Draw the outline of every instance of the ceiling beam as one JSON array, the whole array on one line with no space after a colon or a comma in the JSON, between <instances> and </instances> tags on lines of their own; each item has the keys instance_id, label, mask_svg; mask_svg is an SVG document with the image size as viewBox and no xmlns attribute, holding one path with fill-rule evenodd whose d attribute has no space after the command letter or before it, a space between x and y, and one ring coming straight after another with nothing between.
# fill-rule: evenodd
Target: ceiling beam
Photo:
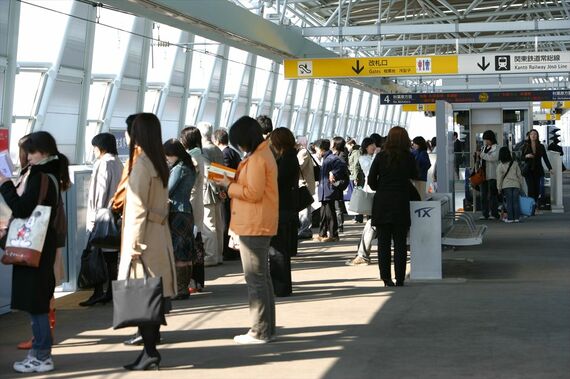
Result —
<instances>
[{"instance_id":1,"label":"ceiling beam","mask_svg":"<svg viewBox=\"0 0 570 379\"><path fill-rule=\"evenodd\" d=\"M553 31L570 30L570 22L567 20L534 20L532 21L496 22L479 22L463 23L441 24L415 24L413 29L408 25L383 24L380 32L377 25L350 26L340 27L316 27L302 28L302 34L306 37L331 36L338 36L339 34L343 36L356 35L384 35L417 34L421 30L421 34L444 33L490 32L495 31Z\"/></svg>"},{"instance_id":2,"label":"ceiling beam","mask_svg":"<svg viewBox=\"0 0 570 379\"><path fill-rule=\"evenodd\" d=\"M465 44L469 45L490 43L488 44L505 43L530 42L535 42L535 36L514 36L512 37L486 37L464 38L457 38L459 44ZM454 45L455 47L456 40L452 39L416 39L412 40L382 40L382 46L387 47L417 46L436 45ZM376 47L378 43L377 41L343 41L342 46L352 48L359 47ZM538 42L554 42L556 41L569 43L570 41L568 36L536 36ZM321 45L325 47L337 47L341 45L339 42L323 42Z\"/></svg>"}]
</instances>

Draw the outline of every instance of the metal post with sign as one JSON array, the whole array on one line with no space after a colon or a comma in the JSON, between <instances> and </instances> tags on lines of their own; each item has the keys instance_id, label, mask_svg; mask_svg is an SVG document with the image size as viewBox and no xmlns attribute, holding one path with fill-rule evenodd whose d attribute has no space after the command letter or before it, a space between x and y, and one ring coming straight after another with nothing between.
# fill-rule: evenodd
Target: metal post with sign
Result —
<instances>
[{"instance_id":1,"label":"metal post with sign","mask_svg":"<svg viewBox=\"0 0 570 379\"><path fill-rule=\"evenodd\" d=\"M455 156L453 149L453 136L454 126L453 109L451 103L439 100L436 103L436 127L437 149L436 174L437 174L437 192L450 193L454 194L454 178ZM454 200L454 196L452 196L453 211L455 209Z\"/></svg>"}]
</instances>

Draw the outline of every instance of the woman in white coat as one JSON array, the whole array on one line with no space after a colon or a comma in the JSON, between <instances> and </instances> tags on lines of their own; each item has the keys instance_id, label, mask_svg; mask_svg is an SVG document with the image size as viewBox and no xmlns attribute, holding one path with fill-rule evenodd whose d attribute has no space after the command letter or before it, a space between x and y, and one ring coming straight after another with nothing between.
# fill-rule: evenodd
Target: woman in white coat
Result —
<instances>
[{"instance_id":1,"label":"woman in white coat","mask_svg":"<svg viewBox=\"0 0 570 379\"><path fill-rule=\"evenodd\" d=\"M96 160L92 173L88 196L86 228L88 233L92 232L94 227L97 210L109 207L112 198L116 190L122 175L123 166L118 157L116 138L113 134L107 133L102 133L95 136L91 142ZM99 284L94 287L94 291L90 298L80 303L79 306L90 306L100 303L106 303L112 299L112 293L111 282L117 279L118 259L118 251L114 250L104 249L104 255L106 266L108 273L108 281L104 292L104 283Z\"/></svg>"}]
</instances>

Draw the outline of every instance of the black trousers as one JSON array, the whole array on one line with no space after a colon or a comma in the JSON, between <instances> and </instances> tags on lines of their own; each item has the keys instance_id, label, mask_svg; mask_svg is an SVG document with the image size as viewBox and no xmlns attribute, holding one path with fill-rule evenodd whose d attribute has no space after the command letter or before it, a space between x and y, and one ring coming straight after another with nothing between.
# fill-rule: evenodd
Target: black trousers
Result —
<instances>
[{"instance_id":1,"label":"black trousers","mask_svg":"<svg viewBox=\"0 0 570 379\"><path fill-rule=\"evenodd\" d=\"M320 214L321 218L319 235L322 237L326 237L328 232L330 237L338 237L338 221L336 216L335 207L335 200L329 201L322 201L321 203Z\"/></svg>"},{"instance_id":2,"label":"black trousers","mask_svg":"<svg viewBox=\"0 0 570 379\"><path fill-rule=\"evenodd\" d=\"M540 193L540 183L541 175L532 171L530 171L528 175L525 178L527 184L528 190L528 196L533 198L537 203L538 205L538 200Z\"/></svg>"},{"instance_id":3,"label":"black trousers","mask_svg":"<svg viewBox=\"0 0 570 379\"><path fill-rule=\"evenodd\" d=\"M377 226L377 228L379 235L379 267L381 279L385 281L391 281L391 242L394 241L394 255L395 277L397 282L404 282L406 270L407 249L406 248L406 238L409 226L393 224L382 224Z\"/></svg>"}]
</instances>

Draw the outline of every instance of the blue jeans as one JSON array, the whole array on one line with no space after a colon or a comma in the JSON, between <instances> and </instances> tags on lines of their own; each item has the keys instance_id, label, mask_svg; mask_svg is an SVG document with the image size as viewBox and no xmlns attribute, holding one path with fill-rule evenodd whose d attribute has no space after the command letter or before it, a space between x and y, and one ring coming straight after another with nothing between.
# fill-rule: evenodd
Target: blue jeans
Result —
<instances>
[{"instance_id":1,"label":"blue jeans","mask_svg":"<svg viewBox=\"0 0 570 379\"><path fill-rule=\"evenodd\" d=\"M519 188L504 188L503 191L505 198L508 220L516 220L520 219L520 205L519 200L520 192Z\"/></svg>"},{"instance_id":2,"label":"blue jeans","mask_svg":"<svg viewBox=\"0 0 570 379\"><path fill-rule=\"evenodd\" d=\"M480 185L481 192L482 208L482 212L484 217L489 217L489 214L495 218L499 218L498 209L498 196L497 183L496 179L489 179L484 182Z\"/></svg>"},{"instance_id":3,"label":"blue jeans","mask_svg":"<svg viewBox=\"0 0 570 379\"><path fill-rule=\"evenodd\" d=\"M44 360L50 358L51 356L52 339L48 315L48 312L43 314L30 314L32 323L32 329L33 337L32 348L30 355L35 357L40 360Z\"/></svg>"}]
</instances>

